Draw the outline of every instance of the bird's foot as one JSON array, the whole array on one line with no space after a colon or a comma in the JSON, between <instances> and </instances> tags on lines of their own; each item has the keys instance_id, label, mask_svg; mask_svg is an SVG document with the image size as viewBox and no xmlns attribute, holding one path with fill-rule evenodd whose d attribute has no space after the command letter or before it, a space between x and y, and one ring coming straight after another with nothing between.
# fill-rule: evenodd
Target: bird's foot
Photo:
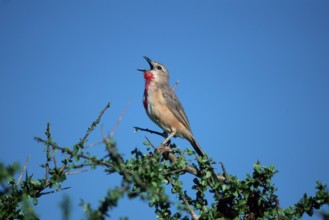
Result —
<instances>
[{"instance_id":1,"label":"bird's foot","mask_svg":"<svg viewBox=\"0 0 329 220\"><path fill-rule=\"evenodd\" d=\"M168 145L160 145L156 150L156 152L160 154L160 155L168 153L173 152L170 146L170 144Z\"/></svg>"}]
</instances>

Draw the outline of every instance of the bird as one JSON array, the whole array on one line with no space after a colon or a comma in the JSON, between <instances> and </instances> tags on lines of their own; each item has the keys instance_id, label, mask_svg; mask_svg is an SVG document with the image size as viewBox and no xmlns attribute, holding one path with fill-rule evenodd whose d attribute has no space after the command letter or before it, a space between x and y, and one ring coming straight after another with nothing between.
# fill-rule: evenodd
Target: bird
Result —
<instances>
[{"instance_id":1,"label":"bird","mask_svg":"<svg viewBox=\"0 0 329 220\"><path fill-rule=\"evenodd\" d=\"M150 69L138 69L138 71L144 72L145 84L143 99L143 105L149 118L163 130L167 135L166 139L162 142L162 146L168 143L172 137L180 137L185 139L190 142L196 152L200 156L205 156L205 154L201 147L198 143L193 134L191 128L188 118L180 101L175 93L169 83L169 71L163 64L153 61L144 55L144 59L148 62Z\"/></svg>"},{"instance_id":2,"label":"bird","mask_svg":"<svg viewBox=\"0 0 329 220\"><path fill-rule=\"evenodd\" d=\"M144 55L144 59L148 62L150 69L136 69L144 73L145 85L143 99L143 105L149 118L163 130L167 135L167 136L160 146L165 146L169 142L172 137L180 137L185 139L190 142L190 143L198 155L202 157L206 156L204 152L192 133L191 127L188 118L180 101L169 83L169 71L163 64L153 61ZM209 161L206 162L209 167L214 181L219 183L219 179Z\"/></svg>"}]
</instances>

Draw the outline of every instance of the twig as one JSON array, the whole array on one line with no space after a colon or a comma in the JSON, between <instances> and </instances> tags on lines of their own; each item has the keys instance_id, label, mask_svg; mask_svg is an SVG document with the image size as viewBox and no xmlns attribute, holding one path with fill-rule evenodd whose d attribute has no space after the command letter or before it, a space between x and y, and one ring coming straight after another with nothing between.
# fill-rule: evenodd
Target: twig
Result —
<instances>
[{"instance_id":1,"label":"twig","mask_svg":"<svg viewBox=\"0 0 329 220\"><path fill-rule=\"evenodd\" d=\"M223 175L225 179L225 182L229 182L230 180L230 179L229 175L228 175L224 165L222 162L218 162L221 164L221 167L223 171Z\"/></svg>"},{"instance_id":2,"label":"twig","mask_svg":"<svg viewBox=\"0 0 329 220\"><path fill-rule=\"evenodd\" d=\"M105 143L106 138L105 134L104 125L101 125L101 129L102 137Z\"/></svg>"},{"instance_id":3,"label":"twig","mask_svg":"<svg viewBox=\"0 0 329 220\"><path fill-rule=\"evenodd\" d=\"M49 144L52 146L56 149L57 149L70 155L70 159L71 158L74 156L88 160L92 160L95 164L104 165L109 167L113 167L111 166L113 165L106 162L100 160L96 160L96 161L89 157L85 155L81 154L77 154L68 148L62 147L53 144ZM42 139L43 138L35 137L35 140L42 143L47 143L47 141ZM65 167L65 165L61 166L64 167ZM63 169L61 168L62 170L60 171L63 171Z\"/></svg>"},{"instance_id":4,"label":"twig","mask_svg":"<svg viewBox=\"0 0 329 220\"><path fill-rule=\"evenodd\" d=\"M169 150L163 150L159 151L155 151L161 154L163 154L164 158L174 164L175 163L176 163L178 159L176 155L173 152ZM191 166L188 164L186 164L184 171L196 176L198 175L198 171L192 166Z\"/></svg>"},{"instance_id":5,"label":"twig","mask_svg":"<svg viewBox=\"0 0 329 220\"><path fill-rule=\"evenodd\" d=\"M89 170L80 170L78 171L65 173L65 175L73 175L78 174L83 172L87 172Z\"/></svg>"},{"instance_id":6,"label":"twig","mask_svg":"<svg viewBox=\"0 0 329 220\"><path fill-rule=\"evenodd\" d=\"M104 108L100 113L96 120L89 126L84 137L80 140L79 145L81 145L82 146L86 141L89 135L95 128L99 123L102 117L105 112L110 106L110 102L108 102L106 106Z\"/></svg>"},{"instance_id":7,"label":"twig","mask_svg":"<svg viewBox=\"0 0 329 220\"><path fill-rule=\"evenodd\" d=\"M112 138L118 126L126 113L128 109L128 108L132 102L132 97L131 97L126 106L120 115L115 125L112 129L111 134L110 132L109 139L111 139Z\"/></svg>"},{"instance_id":8,"label":"twig","mask_svg":"<svg viewBox=\"0 0 329 220\"><path fill-rule=\"evenodd\" d=\"M164 154L165 158L170 160L169 161L172 163L176 163L177 162L177 158L169 149L169 151L165 149L161 149L160 151L156 151L160 153L160 154ZM140 130L148 132L152 134L157 134L165 138L167 137L166 133L162 133L151 130L138 127L134 127L137 131ZM199 174L197 170L193 167L188 164L186 164L185 169L185 171L193 175L198 176ZM215 189L213 190L217 198L220 199L220 196L217 190ZM219 179L216 174L214 174L216 178L217 179L214 179L219 181ZM210 180L208 180L209 182L209 186L211 185ZM164 146L160 146L160 148L162 147ZM155 149L158 150L159 148Z\"/></svg>"},{"instance_id":9,"label":"twig","mask_svg":"<svg viewBox=\"0 0 329 220\"><path fill-rule=\"evenodd\" d=\"M158 150L160 148L164 146L160 146L159 148L156 148L154 144L151 142L147 136L145 136L145 137L148 142L153 148L155 151L156 152L160 154L163 154L165 159L169 160L173 164L177 162L178 159L176 155L172 152L171 147L169 150L165 147L164 149ZM184 172L187 172L193 175L197 176L198 172L196 169L188 164L186 164ZM148 129L138 128L136 129L138 129L152 133L153 131ZM163 135L163 133L159 133L159 135ZM157 131L156 133L158 133Z\"/></svg>"},{"instance_id":10,"label":"twig","mask_svg":"<svg viewBox=\"0 0 329 220\"><path fill-rule=\"evenodd\" d=\"M201 217L199 216L198 216L190 206L190 205L183 192L181 192L182 190L182 188L171 181L172 180L168 177L167 179L168 181L176 191L178 194L180 198L181 199L182 199L186 208L192 217L193 220L197 220Z\"/></svg>"},{"instance_id":11,"label":"twig","mask_svg":"<svg viewBox=\"0 0 329 220\"><path fill-rule=\"evenodd\" d=\"M54 150L54 147L52 147L52 153L54 165L55 168L57 168L56 162L56 158L54 152L55 148Z\"/></svg>"},{"instance_id":12,"label":"twig","mask_svg":"<svg viewBox=\"0 0 329 220\"><path fill-rule=\"evenodd\" d=\"M135 127L133 128L137 131L141 130L142 131L148 132L152 134L156 134L161 136L165 138L168 136L164 133L159 132L151 130L146 128L145 130L145 128Z\"/></svg>"},{"instance_id":13,"label":"twig","mask_svg":"<svg viewBox=\"0 0 329 220\"><path fill-rule=\"evenodd\" d=\"M276 197L274 201L275 201L275 207L276 205L275 209L276 207L277 218L278 220L282 219L281 218L279 211L280 206L278 197Z\"/></svg>"},{"instance_id":14,"label":"twig","mask_svg":"<svg viewBox=\"0 0 329 220\"><path fill-rule=\"evenodd\" d=\"M92 143L88 145L84 146L84 148L90 148L101 144L105 142L103 141L97 141L99 142Z\"/></svg>"},{"instance_id":15,"label":"twig","mask_svg":"<svg viewBox=\"0 0 329 220\"><path fill-rule=\"evenodd\" d=\"M148 142L153 148L155 151L156 149L155 145L151 142L147 136L145 136L145 137Z\"/></svg>"},{"instance_id":16,"label":"twig","mask_svg":"<svg viewBox=\"0 0 329 220\"><path fill-rule=\"evenodd\" d=\"M78 144L79 148L80 146L81 148L86 141L89 135L95 128L99 123L102 117L105 112L110 106L110 102L108 102L104 108L100 113L96 120L89 126L84 137L82 138ZM61 172L63 172L66 167L66 166L64 163L60 169ZM72 156L74 155L73 153L66 159L68 160L72 159ZM36 138L34 139L39 139L37 138ZM54 147L59 147L57 146L56 146Z\"/></svg>"},{"instance_id":17,"label":"twig","mask_svg":"<svg viewBox=\"0 0 329 220\"><path fill-rule=\"evenodd\" d=\"M78 157L81 158L88 160L90 160L96 164L108 166L106 167L113 167L113 165L109 163L99 160L94 160L91 158L85 155L81 154L76 154L72 151L67 148L65 148L57 146L56 148L62 151L62 152L66 152L67 153L71 156L73 156L73 155Z\"/></svg>"},{"instance_id":18,"label":"twig","mask_svg":"<svg viewBox=\"0 0 329 220\"><path fill-rule=\"evenodd\" d=\"M179 80L176 80L176 81L173 86L173 89L174 91L179 83Z\"/></svg>"},{"instance_id":19,"label":"twig","mask_svg":"<svg viewBox=\"0 0 329 220\"><path fill-rule=\"evenodd\" d=\"M106 145L107 150L109 154L112 157L113 161L117 161L115 163L119 166L120 172L119 170L120 175L124 176L127 179L132 178L135 182L138 185L144 189L147 189L147 183L143 182L139 177L126 168L126 165L125 165L122 157L121 156L112 145L111 143L107 142Z\"/></svg>"},{"instance_id":20,"label":"twig","mask_svg":"<svg viewBox=\"0 0 329 220\"><path fill-rule=\"evenodd\" d=\"M52 191L41 193L37 196L40 197L40 196L54 193L62 191L68 189L72 188L70 187L63 187L65 188L60 188Z\"/></svg>"},{"instance_id":21,"label":"twig","mask_svg":"<svg viewBox=\"0 0 329 220\"><path fill-rule=\"evenodd\" d=\"M193 167L188 164L186 164L185 169L185 171L189 173L198 177L201 177L198 175L200 175L198 171ZM177 159L176 155L169 151L168 153L164 155L166 157L164 158L170 159L168 160L172 163L176 163L178 159ZM221 198L217 190L215 189L213 189L213 191L218 199L220 199ZM211 180L208 179L208 183L210 187L211 185ZM217 176L216 177L217 179ZM218 180L219 182L219 179Z\"/></svg>"},{"instance_id":22,"label":"twig","mask_svg":"<svg viewBox=\"0 0 329 220\"><path fill-rule=\"evenodd\" d=\"M50 146L51 148L50 143L51 138L50 127L50 123L47 123L46 133L45 131L45 133L47 137L47 141L46 146L47 146L46 157L46 162L45 166L46 170L45 176L45 180L48 181L49 173L49 163L51 159L50 154Z\"/></svg>"},{"instance_id":23,"label":"twig","mask_svg":"<svg viewBox=\"0 0 329 220\"><path fill-rule=\"evenodd\" d=\"M20 175L16 183L16 185L18 185L21 179L23 174L26 169L28 162L30 158L30 155L28 155L24 164L24 166L20 173Z\"/></svg>"}]
</instances>

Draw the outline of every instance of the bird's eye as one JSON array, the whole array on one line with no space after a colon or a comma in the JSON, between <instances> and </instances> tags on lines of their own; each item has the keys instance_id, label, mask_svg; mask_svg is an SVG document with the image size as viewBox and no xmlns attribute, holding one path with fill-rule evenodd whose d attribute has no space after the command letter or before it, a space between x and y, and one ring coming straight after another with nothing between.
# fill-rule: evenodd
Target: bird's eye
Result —
<instances>
[{"instance_id":1,"label":"bird's eye","mask_svg":"<svg viewBox=\"0 0 329 220\"><path fill-rule=\"evenodd\" d=\"M161 66L157 66L158 71L159 70L162 70L162 67Z\"/></svg>"}]
</instances>

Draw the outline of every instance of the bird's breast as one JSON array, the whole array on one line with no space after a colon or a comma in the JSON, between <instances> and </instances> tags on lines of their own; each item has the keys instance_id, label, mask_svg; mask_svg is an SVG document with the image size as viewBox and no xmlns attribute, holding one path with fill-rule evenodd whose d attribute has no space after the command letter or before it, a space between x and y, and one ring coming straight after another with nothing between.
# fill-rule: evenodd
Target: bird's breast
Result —
<instances>
[{"instance_id":1,"label":"bird's breast","mask_svg":"<svg viewBox=\"0 0 329 220\"><path fill-rule=\"evenodd\" d=\"M158 123L160 118L161 118L161 108L163 105L164 100L162 94L161 90L159 89L154 85L150 85L147 87L145 87L143 99L143 104L148 116L156 123Z\"/></svg>"}]
</instances>

